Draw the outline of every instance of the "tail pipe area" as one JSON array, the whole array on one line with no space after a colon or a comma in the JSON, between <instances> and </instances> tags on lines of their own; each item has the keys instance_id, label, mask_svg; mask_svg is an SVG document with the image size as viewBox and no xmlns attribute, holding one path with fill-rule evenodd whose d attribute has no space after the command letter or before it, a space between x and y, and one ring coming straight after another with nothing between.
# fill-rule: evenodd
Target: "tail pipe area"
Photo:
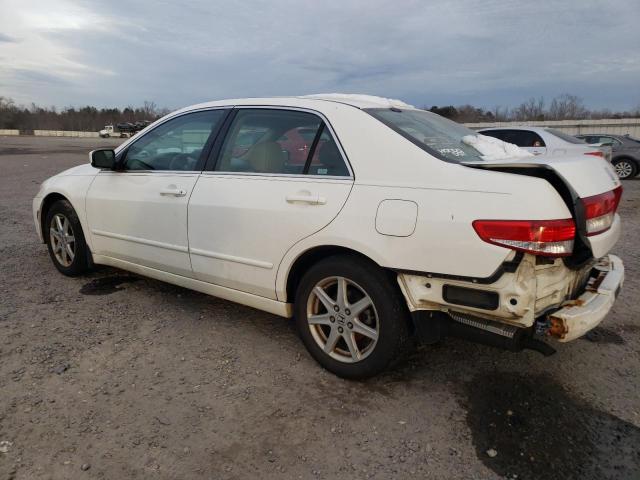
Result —
<instances>
[{"instance_id":1,"label":"tail pipe area","mask_svg":"<svg viewBox=\"0 0 640 480\"><path fill-rule=\"evenodd\" d=\"M469 315L452 312L447 313L431 311L418 311L413 313L414 324L418 335L421 341L426 344L434 343L447 336L451 336L515 352L527 349L534 350L546 356L551 355L557 351L546 343L533 337L531 330L491 321Z\"/></svg>"}]
</instances>

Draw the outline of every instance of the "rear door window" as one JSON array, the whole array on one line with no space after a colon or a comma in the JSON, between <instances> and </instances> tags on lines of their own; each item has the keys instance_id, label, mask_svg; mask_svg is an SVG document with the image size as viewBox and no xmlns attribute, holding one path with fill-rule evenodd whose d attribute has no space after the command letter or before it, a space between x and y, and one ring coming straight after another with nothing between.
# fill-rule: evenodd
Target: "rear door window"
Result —
<instances>
[{"instance_id":1,"label":"rear door window","mask_svg":"<svg viewBox=\"0 0 640 480\"><path fill-rule=\"evenodd\" d=\"M601 143L605 144L609 144L616 147L621 145L623 143L618 140L612 137L604 136L602 136L598 138L598 142Z\"/></svg>"},{"instance_id":2,"label":"rear door window","mask_svg":"<svg viewBox=\"0 0 640 480\"><path fill-rule=\"evenodd\" d=\"M514 144L520 147L526 148L531 147L544 147L545 144L541 137L536 133L528 130L505 130L502 140L506 142Z\"/></svg>"},{"instance_id":3,"label":"rear door window","mask_svg":"<svg viewBox=\"0 0 640 480\"><path fill-rule=\"evenodd\" d=\"M335 141L321 118L314 114L305 112L280 109L239 109L228 131L215 166L215 171L273 174L300 174L349 176L349 171Z\"/></svg>"},{"instance_id":4,"label":"rear door window","mask_svg":"<svg viewBox=\"0 0 640 480\"><path fill-rule=\"evenodd\" d=\"M499 139L500 140L504 140L505 132L504 130L488 130L484 131L480 131L479 133L483 135L488 136Z\"/></svg>"},{"instance_id":5,"label":"rear door window","mask_svg":"<svg viewBox=\"0 0 640 480\"><path fill-rule=\"evenodd\" d=\"M335 141L326 127L324 127L316 145L308 168L308 174L312 175L329 176L349 176L349 172L338 147Z\"/></svg>"}]
</instances>

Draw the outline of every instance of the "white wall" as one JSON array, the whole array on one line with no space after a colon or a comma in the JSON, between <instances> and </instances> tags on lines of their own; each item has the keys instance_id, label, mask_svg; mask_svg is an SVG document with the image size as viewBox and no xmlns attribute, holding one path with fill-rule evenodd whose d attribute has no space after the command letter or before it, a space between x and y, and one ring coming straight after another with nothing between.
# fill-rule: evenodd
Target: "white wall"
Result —
<instances>
[{"instance_id":1,"label":"white wall","mask_svg":"<svg viewBox=\"0 0 640 480\"><path fill-rule=\"evenodd\" d=\"M594 133L604 133L624 135L629 134L640 139L640 118L630 118L628 119L581 120L547 121L515 122L471 123L465 123L464 125L470 128L475 129L494 127L503 127L529 125L532 126L545 126L552 127L572 135ZM41 130L34 130L34 135L39 136L84 137L98 137L98 132L64 131ZM19 135L19 130L4 130L0 129L0 135Z\"/></svg>"},{"instance_id":2,"label":"white wall","mask_svg":"<svg viewBox=\"0 0 640 480\"><path fill-rule=\"evenodd\" d=\"M465 123L465 126L475 129L494 127L498 127L521 126L525 125L534 126L544 126L551 127L572 135L593 133L614 134L623 135L628 134L640 139L640 118L629 118L627 119L582 120L544 121L516 122L473 123Z\"/></svg>"},{"instance_id":3,"label":"white wall","mask_svg":"<svg viewBox=\"0 0 640 480\"><path fill-rule=\"evenodd\" d=\"M96 132L72 131L64 131L42 130L34 130L34 136L47 136L70 137L97 137L100 135Z\"/></svg>"}]
</instances>

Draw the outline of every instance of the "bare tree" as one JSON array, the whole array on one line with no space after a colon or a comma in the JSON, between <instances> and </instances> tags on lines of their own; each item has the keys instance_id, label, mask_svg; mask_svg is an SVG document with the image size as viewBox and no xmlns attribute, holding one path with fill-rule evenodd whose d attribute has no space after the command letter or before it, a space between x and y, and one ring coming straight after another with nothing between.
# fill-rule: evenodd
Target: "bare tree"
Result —
<instances>
[{"instance_id":1,"label":"bare tree","mask_svg":"<svg viewBox=\"0 0 640 480\"><path fill-rule=\"evenodd\" d=\"M143 113L148 117L146 118L153 118L157 116L158 108L155 102L151 101L146 101L145 99L142 109Z\"/></svg>"},{"instance_id":2,"label":"bare tree","mask_svg":"<svg viewBox=\"0 0 640 480\"><path fill-rule=\"evenodd\" d=\"M583 119L588 117L588 110L584 107L582 99L577 96L565 93L553 99L550 106L549 113L549 119L555 120L578 119Z\"/></svg>"},{"instance_id":3,"label":"bare tree","mask_svg":"<svg viewBox=\"0 0 640 480\"><path fill-rule=\"evenodd\" d=\"M56 107L41 107L32 102L28 107L18 106L9 98L0 96L0 129L16 129L26 131L39 129L50 130L64 130L95 131L101 129L104 125L122 122L134 122L144 120L152 121L169 112L166 108L159 109L154 102L145 101L142 107L129 106L122 110L115 108L105 108L99 109L92 106L86 106L78 108L70 106L58 111Z\"/></svg>"},{"instance_id":4,"label":"bare tree","mask_svg":"<svg viewBox=\"0 0 640 480\"><path fill-rule=\"evenodd\" d=\"M495 122L499 122L507 121L509 120L511 116L511 112L509 108L508 107L504 107L497 105L499 106L494 106L493 110L492 110Z\"/></svg>"},{"instance_id":5,"label":"bare tree","mask_svg":"<svg viewBox=\"0 0 640 480\"><path fill-rule=\"evenodd\" d=\"M544 97L539 97L538 99L531 97L528 101L524 102L513 110L513 116L516 117L515 120L531 121L534 120L544 120L545 118Z\"/></svg>"}]
</instances>

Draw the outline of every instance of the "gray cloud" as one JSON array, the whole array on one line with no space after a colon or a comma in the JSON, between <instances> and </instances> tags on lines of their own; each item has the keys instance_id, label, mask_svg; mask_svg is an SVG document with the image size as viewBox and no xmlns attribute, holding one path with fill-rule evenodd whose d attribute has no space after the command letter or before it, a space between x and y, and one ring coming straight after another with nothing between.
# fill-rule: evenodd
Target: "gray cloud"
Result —
<instances>
[{"instance_id":1,"label":"gray cloud","mask_svg":"<svg viewBox=\"0 0 640 480\"><path fill-rule=\"evenodd\" d=\"M624 0L577 0L561 3L550 0L534 2L512 0L418 1L393 2L350 0L335 3L244 0L238 3L195 0L183 6L180 2L161 3L149 0L132 3L125 10L112 2L72 2L89 20L69 22L69 28L42 28L37 32L44 43L60 50L60 61L55 74L43 67L42 74L54 75L53 81L25 81L8 66L0 67L0 80L7 95L43 103L115 105L138 104L148 98L171 108L215 98L301 94L323 91L359 92L399 98L420 105L469 102L480 106L511 105L532 96L552 97L563 92L579 94L590 107L630 108L640 104L640 28L640 6ZM63 60L73 62L74 74L65 77ZM30 31L8 33L21 37ZM30 64L30 76L38 69ZM14 84L6 78L17 78Z\"/></svg>"},{"instance_id":2,"label":"gray cloud","mask_svg":"<svg viewBox=\"0 0 640 480\"><path fill-rule=\"evenodd\" d=\"M12 43L18 41L12 37L1 32L0 33L0 43L4 42L7 43Z\"/></svg>"}]
</instances>

